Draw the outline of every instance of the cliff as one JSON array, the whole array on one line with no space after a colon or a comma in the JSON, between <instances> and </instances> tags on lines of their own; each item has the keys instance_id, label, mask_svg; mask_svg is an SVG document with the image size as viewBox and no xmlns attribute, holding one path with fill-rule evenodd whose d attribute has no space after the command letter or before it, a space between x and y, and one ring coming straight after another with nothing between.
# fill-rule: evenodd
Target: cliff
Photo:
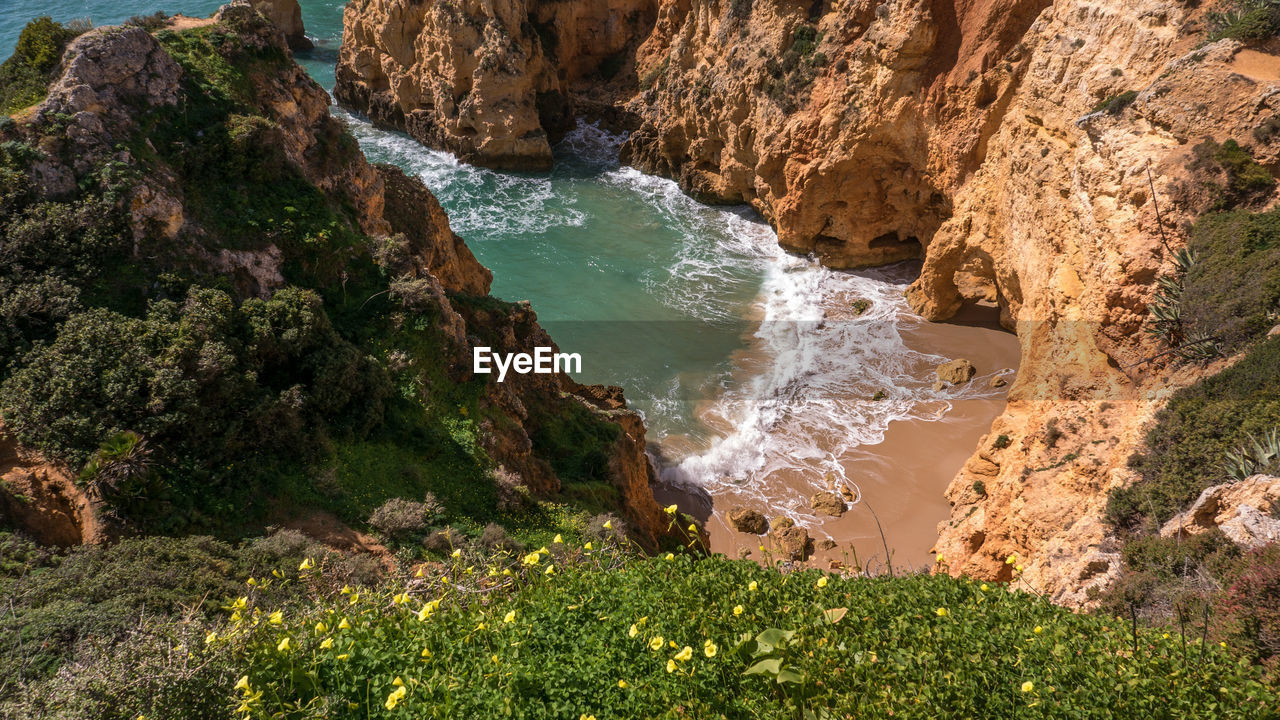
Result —
<instances>
[{"instance_id":1,"label":"cliff","mask_svg":"<svg viewBox=\"0 0 1280 720\"><path fill-rule=\"evenodd\" d=\"M1015 568L1004 560L1016 553L1026 581L1063 603L1084 604L1088 588L1106 584L1118 570L1119 555L1101 516L1109 489L1133 481L1125 461L1140 441L1143 427L1174 388L1194 381L1203 371L1172 368L1141 330L1157 279L1203 205L1188 169L1200 140L1236 138L1265 166L1274 167L1278 150L1272 134L1252 132L1275 114L1280 61L1228 39L1207 42L1206 7L1169 0L927 0L807 2L662 0L655 6L628 6L636 23L597 47L622 52L608 81L574 85L583 64L561 64L546 49L590 45L603 35L598 22L570 22L594 3L541 3L416 4L375 0L348 5L339 98L383 122L403 127L428 144L457 151L466 159L489 162L476 148L504 147L536 137L537 152L504 150L489 157L536 156L540 167L564 113L538 113L538 93L555 92L556 104L633 130L622 152L623 162L676 179L687 192L707 202L750 203L773 224L784 247L840 269L920 257L924 269L907 294L913 307L930 320L945 321L969 300L993 301L1023 344L1022 372L1009 393L1009 407L948 490L953 518L941 527L937 549L951 572L1006 579ZM504 44L484 44L468 26L493 28Z\"/></svg>"},{"instance_id":2,"label":"cliff","mask_svg":"<svg viewBox=\"0 0 1280 720\"><path fill-rule=\"evenodd\" d=\"M98 28L70 40L44 100L0 127L4 270L0 275L0 412L4 419L0 450L5 515L40 539L61 544L96 541L115 531L217 530L254 524L275 506L331 505L350 516L391 493L439 494L452 513L488 517L510 492L557 499L573 483L604 483L641 542L652 546L668 532L651 492L643 425L614 391L581 387L562 374L513 376L504 383L470 373L471 346L482 342L513 352L553 344L530 308L487 297L492 274L476 260L425 185L394 167L369 164L341 122L330 115L328 95L293 61L284 33L245 0L236 0L206 22L150 32L138 27ZM568 478L556 463L587 451L601 460ZM611 391L619 401L602 408L592 398Z\"/></svg>"}]
</instances>

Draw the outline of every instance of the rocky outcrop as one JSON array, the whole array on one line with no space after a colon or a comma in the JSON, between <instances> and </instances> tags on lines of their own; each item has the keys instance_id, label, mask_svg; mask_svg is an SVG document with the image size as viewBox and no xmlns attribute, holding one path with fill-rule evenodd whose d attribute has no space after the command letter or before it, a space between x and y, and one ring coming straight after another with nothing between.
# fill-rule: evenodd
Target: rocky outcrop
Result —
<instances>
[{"instance_id":1,"label":"rocky outcrop","mask_svg":"<svg viewBox=\"0 0 1280 720\"><path fill-rule=\"evenodd\" d=\"M813 495L810 501L810 504L816 514L837 517L841 517L847 508L842 497L836 493L823 491Z\"/></svg>"},{"instance_id":2,"label":"rocky outcrop","mask_svg":"<svg viewBox=\"0 0 1280 720\"><path fill-rule=\"evenodd\" d=\"M741 507L735 507L730 509L726 515L729 525L736 531L751 534L762 535L769 531L769 524L764 515L753 509Z\"/></svg>"},{"instance_id":3,"label":"rocky outcrop","mask_svg":"<svg viewBox=\"0 0 1280 720\"><path fill-rule=\"evenodd\" d=\"M290 47L295 50L309 49L313 47L313 43L306 37L302 17L301 10L298 0L250 0L254 9L266 16L284 35Z\"/></svg>"},{"instance_id":4,"label":"rocky outcrop","mask_svg":"<svg viewBox=\"0 0 1280 720\"><path fill-rule=\"evenodd\" d=\"M367 114L377 124L402 129L426 145L450 151L470 163L507 169L532 171L551 167L551 144L574 124L570 88L588 80L624 77L622 65L630 65L625 51L643 38L654 20L655 0L570 1L549 3L515 0L410 3L396 0L354 0L345 7L343 41L336 76L335 95L340 102Z\"/></svg>"},{"instance_id":5,"label":"rocky outcrop","mask_svg":"<svg viewBox=\"0 0 1280 720\"><path fill-rule=\"evenodd\" d=\"M1237 545L1245 549L1251 549L1280 540L1280 476L1256 475L1237 482L1208 487L1187 510L1171 518L1161 529L1160 534L1165 537L1179 537L1199 534L1214 529L1220 530Z\"/></svg>"},{"instance_id":6,"label":"rocky outcrop","mask_svg":"<svg viewBox=\"0 0 1280 720\"><path fill-rule=\"evenodd\" d=\"M804 562L814 553L814 542L805 528L792 526L773 529L769 536L781 559L793 562Z\"/></svg>"},{"instance_id":7,"label":"rocky outcrop","mask_svg":"<svg viewBox=\"0 0 1280 720\"><path fill-rule=\"evenodd\" d=\"M113 537L113 527L106 517L101 503L78 485L72 472L59 464L49 462L38 454L25 449L6 434L0 424L0 518L6 526L19 528L42 544L62 546L101 542Z\"/></svg>"},{"instance_id":8,"label":"rocky outcrop","mask_svg":"<svg viewBox=\"0 0 1280 720\"><path fill-rule=\"evenodd\" d=\"M938 381L954 385L966 383L976 374L976 369L970 361L963 359L957 359L942 364L937 367L935 373Z\"/></svg>"}]
</instances>

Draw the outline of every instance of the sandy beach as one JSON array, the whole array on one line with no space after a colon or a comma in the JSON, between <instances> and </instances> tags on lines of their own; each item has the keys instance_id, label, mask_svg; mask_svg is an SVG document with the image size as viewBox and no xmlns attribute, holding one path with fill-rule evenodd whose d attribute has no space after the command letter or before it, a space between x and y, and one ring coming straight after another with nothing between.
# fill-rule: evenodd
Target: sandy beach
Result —
<instances>
[{"instance_id":1,"label":"sandy beach","mask_svg":"<svg viewBox=\"0 0 1280 720\"><path fill-rule=\"evenodd\" d=\"M771 470L741 490L725 485L706 491L669 486L659 487L655 493L662 504L675 503L704 522L711 539L711 551L735 557L749 551L757 560L771 554L769 538L733 531L725 516L732 507L749 507L772 519L784 514L796 517L814 539L817 550L811 562L823 567L858 565L877 572L885 567L886 545L895 570L929 567L938 524L949 516L944 491L1005 405L1003 389L982 397L949 399L950 408L940 407L938 419L917 419L891 422L878 444L859 445L844 451L839 459L846 478L861 491L861 502L851 505L841 517L818 516L800 499L813 493L813 480L787 470ZM1011 383L1021 354L1016 336L998 327L996 308L970 306L949 323L908 322L901 326L902 337L910 349L972 361L978 373L971 382L986 388L995 374ZM931 368L925 380L934 380Z\"/></svg>"}]
</instances>

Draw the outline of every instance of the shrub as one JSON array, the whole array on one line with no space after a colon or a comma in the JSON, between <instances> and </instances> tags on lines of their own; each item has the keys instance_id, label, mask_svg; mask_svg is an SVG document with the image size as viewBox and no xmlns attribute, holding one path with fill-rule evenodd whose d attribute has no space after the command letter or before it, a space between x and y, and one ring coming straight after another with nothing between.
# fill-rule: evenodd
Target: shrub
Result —
<instances>
[{"instance_id":1,"label":"shrub","mask_svg":"<svg viewBox=\"0 0 1280 720\"><path fill-rule=\"evenodd\" d=\"M1187 336L1210 335L1216 338L1226 353L1233 353L1262 336L1280 320L1280 209L1257 214L1241 210L1206 214L1193 225L1189 245L1196 258L1184 278L1181 299L1181 317Z\"/></svg>"},{"instance_id":2,"label":"shrub","mask_svg":"<svg viewBox=\"0 0 1280 720\"><path fill-rule=\"evenodd\" d=\"M1211 12L1207 15L1210 27L1209 40L1214 41L1226 38L1257 42L1267 40L1280 31L1280 3L1275 0L1230 0L1226 10Z\"/></svg>"},{"instance_id":3,"label":"shrub","mask_svg":"<svg viewBox=\"0 0 1280 720\"><path fill-rule=\"evenodd\" d=\"M64 48L84 29L70 28L54 21L47 15L31 20L23 29L16 44L14 54L0 66L0 114L10 114L36 103L44 98L52 71L56 68Z\"/></svg>"},{"instance_id":4,"label":"shrub","mask_svg":"<svg viewBox=\"0 0 1280 720\"><path fill-rule=\"evenodd\" d=\"M369 524L387 537L400 540L406 539L420 533L427 528L430 517L437 513L438 508L430 506L426 503L413 501L401 498L392 498L378 507L368 519ZM428 501L434 506L434 500L428 494Z\"/></svg>"},{"instance_id":5,"label":"shrub","mask_svg":"<svg viewBox=\"0 0 1280 720\"><path fill-rule=\"evenodd\" d=\"M1273 338L1255 347L1228 369L1177 392L1160 412L1141 449L1129 462L1141 477L1133 485L1113 491L1108 503L1107 517L1120 528L1133 530L1142 526L1157 527L1196 498L1203 489L1228 479L1221 465L1225 457L1252 434L1260 434L1280 424L1280 338Z\"/></svg>"},{"instance_id":6,"label":"shrub","mask_svg":"<svg viewBox=\"0 0 1280 720\"><path fill-rule=\"evenodd\" d=\"M1280 605L1280 543L1272 543L1249 553L1244 568L1222 597L1220 607L1227 619L1227 636L1231 645L1241 650L1254 660L1269 663L1273 672L1280 669Z\"/></svg>"},{"instance_id":7,"label":"shrub","mask_svg":"<svg viewBox=\"0 0 1280 720\"><path fill-rule=\"evenodd\" d=\"M1129 90L1114 95L1105 99L1093 108L1093 112L1105 112L1110 115L1118 115L1136 100L1138 92L1133 90Z\"/></svg>"}]
</instances>

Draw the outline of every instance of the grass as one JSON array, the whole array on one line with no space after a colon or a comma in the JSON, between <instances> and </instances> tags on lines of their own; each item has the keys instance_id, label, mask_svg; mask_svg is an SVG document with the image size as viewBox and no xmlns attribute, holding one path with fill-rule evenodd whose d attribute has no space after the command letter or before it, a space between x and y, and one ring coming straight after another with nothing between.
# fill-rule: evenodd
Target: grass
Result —
<instances>
[{"instance_id":1,"label":"grass","mask_svg":"<svg viewBox=\"0 0 1280 720\"><path fill-rule=\"evenodd\" d=\"M812 570L784 573L751 562L677 554L649 559L626 558L610 551L553 545L549 551L502 564L464 554L434 575L406 579L373 593L318 595L297 613L286 608L280 625L248 621L276 610L269 604L251 604L218 637L248 685L235 693L247 717L264 718L283 711L300 716L376 717L670 718L907 717L934 718L1005 717L1274 717L1277 697L1254 670L1217 645L1143 629L1102 617L1071 613L1037 597L1001 586L937 576L847 579Z\"/></svg>"}]
</instances>

